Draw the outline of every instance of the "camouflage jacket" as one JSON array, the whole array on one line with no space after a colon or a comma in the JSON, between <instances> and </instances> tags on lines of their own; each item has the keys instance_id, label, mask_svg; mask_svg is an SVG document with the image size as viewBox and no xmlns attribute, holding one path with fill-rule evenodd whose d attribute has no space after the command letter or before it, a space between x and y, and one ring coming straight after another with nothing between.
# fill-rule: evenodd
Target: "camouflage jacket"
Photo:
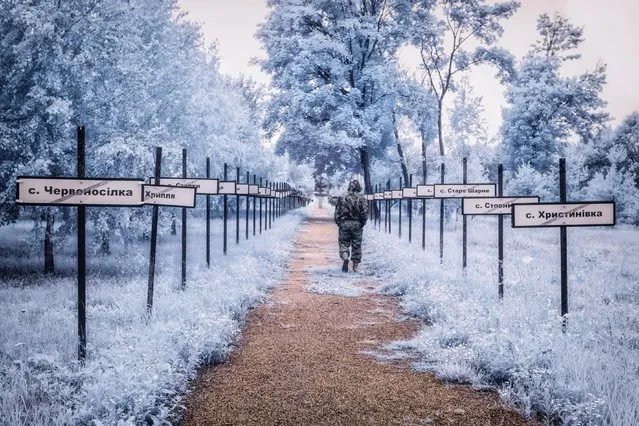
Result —
<instances>
[{"instance_id":1,"label":"camouflage jacket","mask_svg":"<svg viewBox=\"0 0 639 426\"><path fill-rule=\"evenodd\" d=\"M346 196L338 197L336 203L334 217L335 223L339 226L345 221L358 221L362 227L366 224L368 213L368 205L366 199L361 195L359 193L349 192Z\"/></svg>"}]
</instances>

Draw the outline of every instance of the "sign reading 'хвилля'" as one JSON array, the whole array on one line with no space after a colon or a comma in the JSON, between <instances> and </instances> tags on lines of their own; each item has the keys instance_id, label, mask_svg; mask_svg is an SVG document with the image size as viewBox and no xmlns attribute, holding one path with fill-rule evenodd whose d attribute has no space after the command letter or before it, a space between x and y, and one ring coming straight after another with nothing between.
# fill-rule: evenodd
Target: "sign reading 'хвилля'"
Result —
<instances>
[{"instance_id":1,"label":"sign reading '\u0445\u0432\u0438\u043b\u043b\u044f'","mask_svg":"<svg viewBox=\"0 0 639 426\"><path fill-rule=\"evenodd\" d=\"M144 185L144 203L152 205L194 208L196 199L196 187L192 186L153 185Z\"/></svg>"}]
</instances>

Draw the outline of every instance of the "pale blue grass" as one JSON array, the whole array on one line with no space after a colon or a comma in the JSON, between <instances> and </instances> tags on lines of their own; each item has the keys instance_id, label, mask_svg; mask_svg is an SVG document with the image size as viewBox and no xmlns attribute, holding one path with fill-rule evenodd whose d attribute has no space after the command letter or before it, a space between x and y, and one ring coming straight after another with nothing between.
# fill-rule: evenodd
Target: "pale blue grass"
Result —
<instances>
[{"instance_id":1,"label":"pale blue grass","mask_svg":"<svg viewBox=\"0 0 639 426\"><path fill-rule=\"evenodd\" d=\"M31 275L25 278L16 277L0 280L0 314L2 325L0 340L0 424L17 425L131 425L176 420L190 381L200 365L220 362L229 355L247 309L265 299L266 291L278 283L286 269L299 223L306 216L306 212L295 212L275 221L272 229L246 241L242 231L240 245L235 244L234 222L229 224L228 256L222 256L220 220L214 221L211 268L205 267L204 224L198 219L189 219L188 270L186 291L180 288L180 236L163 235L160 239L154 301L154 312L151 319L146 318L146 298L148 259L148 241L128 247L128 256L117 246L112 256L93 255L88 259L87 294L87 361L83 367L76 360L76 283L74 277ZM61 261L74 265L73 250L64 249ZM0 242L12 241L0 228Z\"/></svg>"},{"instance_id":2,"label":"pale blue grass","mask_svg":"<svg viewBox=\"0 0 639 426\"><path fill-rule=\"evenodd\" d=\"M635 262L639 249L639 231L624 224L615 228L573 228L568 230L568 259L569 311L566 332L562 333L562 321L560 317L559 229L511 229L507 217L505 221L504 300L499 301L497 285L497 217L476 217L468 220L468 267L463 272L461 258L461 223L446 223L444 259L440 265L438 216L428 216L426 251L421 250L421 216L414 226L413 244L407 242L407 225L404 221L403 240L399 240L395 220L392 235L368 228L363 239L371 252L369 262L385 282L384 291L402 296L402 306L406 311L423 319L425 324L418 336L407 342L397 342L393 347L418 351L422 355L415 368L435 371L441 379L496 388L505 400L530 417L538 416L544 423L630 425L639 424L639 310L639 265Z\"/></svg>"}]
</instances>

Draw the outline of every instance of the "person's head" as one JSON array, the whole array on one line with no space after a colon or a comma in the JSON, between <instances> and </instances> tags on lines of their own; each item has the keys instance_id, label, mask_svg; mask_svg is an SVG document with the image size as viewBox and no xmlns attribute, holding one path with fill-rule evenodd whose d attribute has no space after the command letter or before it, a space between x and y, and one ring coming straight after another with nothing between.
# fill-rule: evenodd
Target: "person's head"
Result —
<instances>
[{"instance_id":1,"label":"person's head","mask_svg":"<svg viewBox=\"0 0 639 426\"><path fill-rule=\"evenodd\" d=\"M348 192L359 193L362 189L362 188L358 180L357 179L353 179L349 184L348 188Z\"/></svg>"}]
</instances>

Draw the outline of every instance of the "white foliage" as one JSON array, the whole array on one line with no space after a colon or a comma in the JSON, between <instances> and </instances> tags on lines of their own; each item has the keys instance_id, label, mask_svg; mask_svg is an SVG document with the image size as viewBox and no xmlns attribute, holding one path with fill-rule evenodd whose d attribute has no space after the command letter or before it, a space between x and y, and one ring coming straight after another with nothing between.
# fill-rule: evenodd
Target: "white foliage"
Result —
<instances>
[{"instance_id":1,"label":"white foliage","mask_svg":"<svg viewBox=\"0 0 639 426\"><path fill-rule=\"evenodd\" d=\"M558 230L554 229L505 229L504 300L498 299L496 217L473 217L468 222L468 268L461 271L461 230L452 223L447 224L444 239L444 259L440 264L436 218L430 215L427 221L425 252L417 241L397 240L397 223L393 223L393 236L367 227L364 236L365 252L363 261L369 271L383 281L387 292L401 296L403 308L425 321L420 333L409 341L394 343L391 347L404 352L411 349L417 351L416 369L434 371L441 379L497 389L504 400L529 417L539 416L544 424L589 425L630 425L639 423L639 378L636 374L639 368L639 272L632 254L639 249L636 228L621 225L614 229L586 228L569 228L568 313L566 332L562 332L562 320L559 314L560 307Z\"/></svg>"},{"instance_id":2,"label":"white foliage","mask_svg":"<svg viewBox=\"0 0 639 426\"><path fill-rule=\"evenodd\" d=\"M189 257L186 290L180 289L179 237L161 237L158 253L153 316L147 321L145 312L148 263L148 243L127 247L114 246L115 253L109 258L93 254L88 258L87 305L88 356L84 367L76 361L76 279L61 277L0 278L0 315L3 319L0 341L0 410L3 425L106 425L169 424L177 419L189 383L200 365L219 363L229 354L247 309L263 300L268 289L279 283L290 258L295 231L306 213L298 212L281 217L269 231L236 247L230 244L228 256L221 256L221 246L213 245L211 270L204 265L204 223L194 220L189 221ZM24 236L19 240L11 236L13 225L0 229L0 242L28 243ZM58 260L63 265L74 264L74 247ZM221 241L221 222L214 221L212 241Z\"/></svg>"}]
</instances>

